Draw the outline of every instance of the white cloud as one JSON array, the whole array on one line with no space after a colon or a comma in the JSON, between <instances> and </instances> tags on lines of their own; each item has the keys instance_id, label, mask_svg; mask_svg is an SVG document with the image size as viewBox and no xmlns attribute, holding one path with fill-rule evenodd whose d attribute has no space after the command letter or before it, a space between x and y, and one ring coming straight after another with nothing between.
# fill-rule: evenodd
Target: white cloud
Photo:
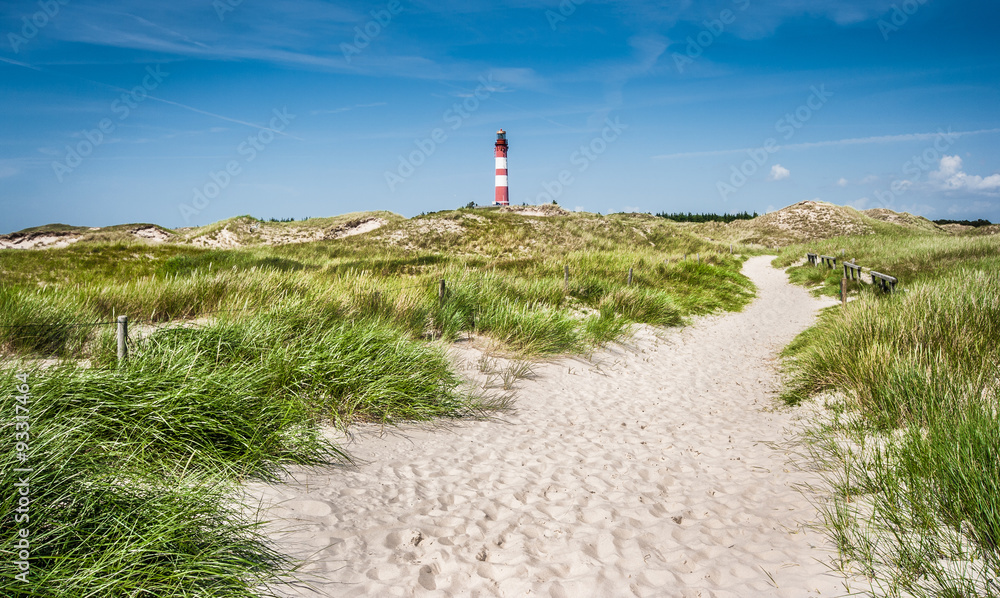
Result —
<instances>
[{"instance_id":1,"label":"white cloud","mask_svg":"<svg viewBox=\"0 0 1000 598\"><path fill-rule=\"evenodd\" d=\"M4 178L12 176L18 173L18 171L16 168L9 166L0 166L0 178Z\"/></svg>"},{"instance_id":2,"label":"white cloud","mask_svg":"<svg viewBox=\"0 0 1000 598\"><path fill-rule=\"evenodd\" d=\"M864 210L868 207L870 200L868 197L863 197L851 202L846 203L847 206L853 207L858 210Z\"/></svg>"},{"instance_id":3,"label":"white cloud","mask_svg":"<svg viewBox=\"0 0 1000 598\"><path fill-rule=\"evenodd\" d=\"M879 177L876 175L872 174L867 176L863 179L861 181L862 184L870 184L878 181Z\"/></svg>"},{"instance_id":4,"label":"white cloud","mask_svg":"<svg viewBox=\"0 0 1000 598\"><path fill-rule=\"evenodd\" d=\"M773 165L769 176L769 180L777 181L789 178L791 174L789 170L783 167L779 164Z\"/></svg>"},{"instance_id":5,"label":"white cloud","mask_svg":"<svg viewBox=\"0 0 1000 598\"><path fill-rule=\"evenodd\" d=\"M841 177L837 183L837 185L841 187L845 187L848 185L848 181L845 177Z\"/></svg>"},{"instance_id":6,"label":"white cloud","mask_svg":"<svg viewBox=\"0 0 1000 598\"><path fill-rule=\"evenodd\" d=\"M1000 174L994 174L984 177L977 175L970 175L962 170L963 164L960 156L946 156L941 158L939 170L931 173L930 178L944 190L961 190L987 192L1000 191Z\"/></svg>"}]
</instances>

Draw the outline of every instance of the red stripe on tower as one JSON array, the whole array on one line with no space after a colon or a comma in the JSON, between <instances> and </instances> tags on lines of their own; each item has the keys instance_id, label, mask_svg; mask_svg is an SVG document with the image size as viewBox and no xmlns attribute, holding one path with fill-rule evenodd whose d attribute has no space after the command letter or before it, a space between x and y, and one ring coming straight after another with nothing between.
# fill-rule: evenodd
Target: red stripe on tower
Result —
<instances>
[{"instance_id":1,"label":"red stripe on tower","mask_svg":"<svg viewBox=\"0 0 1000 598\"><path fill-rule=\"evenodd\" d=\"M495 178L495 198L494 205L509 205L507 158L507 154L508 148L505 131L501 129L497 133L497 139L495 145L496 177Z\"/></svg>"}]
</instances>

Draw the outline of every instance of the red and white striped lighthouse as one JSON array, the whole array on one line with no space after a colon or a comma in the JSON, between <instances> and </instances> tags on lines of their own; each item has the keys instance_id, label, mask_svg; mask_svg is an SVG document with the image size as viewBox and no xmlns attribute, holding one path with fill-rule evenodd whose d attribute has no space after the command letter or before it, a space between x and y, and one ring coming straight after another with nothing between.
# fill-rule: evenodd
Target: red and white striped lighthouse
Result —
<instances>
[{"instance_id":1,"label":"red and white striped lighthouse","mask_svg":"<svg viewBox=\"0 0 1000 598\"><path fill-rule=\"evenodd\" d=\"M496 177L495 180L495 198L494 205L509 205L507 155L508 148L505 131L501 129L497 133L497 139L495 145Z\"/></svg>"}]
</instances>

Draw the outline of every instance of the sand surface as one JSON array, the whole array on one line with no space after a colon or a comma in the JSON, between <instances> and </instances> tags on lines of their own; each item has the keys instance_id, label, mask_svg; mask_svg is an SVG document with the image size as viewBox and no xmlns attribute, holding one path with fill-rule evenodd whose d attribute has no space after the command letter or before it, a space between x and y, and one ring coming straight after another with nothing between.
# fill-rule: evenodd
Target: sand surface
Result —
<instances>
[{"instance_id":1,"label":"sand surface","mask_svg":"<svg viewBox=\"0 0 1000 598\"><path fill-rule=\"evenodd\" d=\"M249 491L268 506L269 530L282 550L308 562L301 571L310 586L279 588L287 596L691 596L713 597L846 595L844 580L825 565L834 552L821 533L808 528L819 516L796 486L815 479L789 464L790 455L780 446L802 422L775 403L777 351L814 320L817 309L832 302L812 298L762 257L749 260L743 270L759 286L759 296L744 312L703 318L683 329L665 331L642 327L627 344L610 346L587 359L564 358L535 366L536 378L520 381L516 410L499 421L465 421L445 426L406 426L386 431L374 426L356 428L349 451L362 461L358 466L297 472L287 485L251 484ZM470 374L476 369L473 350L455 349Z\"/></svg>"},{"instance_id":2,"label":"sand surface","mask_svg":"<svg viewBox=\"0 0 1000 598\"><path fill-rule=\"evenodd\" d=\"M4 235L0 240L0 249L27 249L50 248L61 248L66 247L78 241L80 237L73 235L60 235L30 234L28 235L18 236L11 240L11 235Z\"/></svg>"}]
</instances>

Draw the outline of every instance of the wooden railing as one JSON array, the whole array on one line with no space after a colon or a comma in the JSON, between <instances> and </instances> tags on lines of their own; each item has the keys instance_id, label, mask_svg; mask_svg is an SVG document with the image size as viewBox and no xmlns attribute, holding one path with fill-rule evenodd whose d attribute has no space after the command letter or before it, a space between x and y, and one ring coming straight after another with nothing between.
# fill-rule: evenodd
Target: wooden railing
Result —
<instances>
[{"instance_id":1,"label":"wooden railing","mask_svg":"<svg viewBox=\"0 0 1000 598\"><path fill-rule=\"evenodd\" d=\"M861 281L862 267L852 262L843 262L844 278L853 281Z\"/></svg>"},{"instance_id":2,"label":"wooden railing","mask_svg":"<svg viewBox=\"0 0 1000 598\"><path fill-rule=\"evenodd\" d=\"M846 301L846 285L847 281L862 281L862 267L852 260L842 262L843 269L842 290L842 300ZM877 284L882 291L890 293L895 292L898 278L874 271L869 271L872 281L873 286ZM837 258L833 256L821 255L813 253L806 253L807 260L811 265L816 266L822 264L827 266L832 269L836 267L837 263Z\"/></svg>"},{"instance_id":3,"label":"wooden railing","mask_svg":"<svg viewBox=\"0 0 1000 598\"><path fill-rule=\"evenodd\" d=\"M894 292L898 279L894 277L873 271L870 272L872 279L872 283L874 286L876 280L878 280L882 290L890 293Z\"/></svg>"}]
</instances>

